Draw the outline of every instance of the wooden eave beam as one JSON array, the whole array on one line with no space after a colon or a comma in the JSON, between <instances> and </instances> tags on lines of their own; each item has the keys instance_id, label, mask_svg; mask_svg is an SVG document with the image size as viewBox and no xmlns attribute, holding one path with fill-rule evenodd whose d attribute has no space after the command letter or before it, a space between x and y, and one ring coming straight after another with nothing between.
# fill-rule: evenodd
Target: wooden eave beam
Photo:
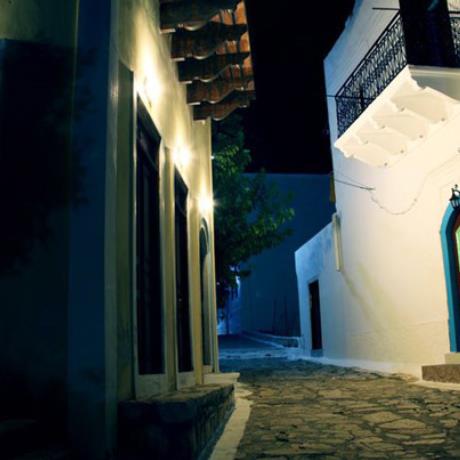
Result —
<instances>
[{"instance_id":1,"label":"wooden eave beam","mask_svg":"<svg viewBox=\"0 0 460 460\"><path fill-rule=\"evenodd\" d=\"M214 80L231 65L242 65L244 61L249 55L249 53L233 53L235 54L214 55L206 59L201 60L193 59L188 59L178 64L179 77L179 81L185 83L191 83L196 80L199 80L203 82L209 82Z\"/></svg>"},{"instance_id":2,"label":"wooden eave beam","mask_svg":"<svg viewBox=\"0 0 460 460\"><path fill-rule=\"evenodd\" d=\"M185 1L177 1L160 4L160 28L161 32L173 32L179 28L184 28L190 30L197 30L204 26L209 20L215 16L222 10L230 10L234 11L237 7L241 0L189 0Z\"/></svg>"},{"instance_id":3,"label":"wooden eave beam","mask_svg":"<svg viewBox=\"0 0 460 460\"><path fill-rule=\"evenodd\" d=\"M205 120L209 117L216 121L220 121L224 119L234 111L239 108L248 107L250 103L250 101L254 99L255 95L254 91L248 91L244 92L236 92L232 94L219 103L213 104L205 103L194 107L194 120Z\"/></svg>"},{"instance_id":4,"label":"wooden eave beam","mask_svg":"<svg viewBox=\"0 0 460 460\"><path fill-rule=\"evenodd\" d=\"M245 91L254 89L254 83L253 79L245 79L237 78L239 79L227 80L218 80L208 83L204 83L200 81L197 81L192 84L187 86L187 103L193 105L201 104L201 103L206 102L214 104L221 101L234 91Z\"/></svg>"},{"instance_id":5,"label":"wooden eave beam","mask_svg":"<svg viewBox=\"0 0 460 460\"><path fill-rule=\"evenodd\" d=\"M173 60L183 60L187 58L191 58L204 59L209 57L216 52L217 49L228 42L238 42L247 30L246 24L228 25L217 22L209 22L206 26L196 31L190 31L183 29L177 31L172 37L171 56Z\"/></svg>"}]
</instances>

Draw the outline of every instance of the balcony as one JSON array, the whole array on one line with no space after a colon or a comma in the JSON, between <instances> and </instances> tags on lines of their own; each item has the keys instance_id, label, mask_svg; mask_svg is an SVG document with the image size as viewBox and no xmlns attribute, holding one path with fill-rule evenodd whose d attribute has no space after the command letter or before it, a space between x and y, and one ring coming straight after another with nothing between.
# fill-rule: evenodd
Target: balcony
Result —
<instances>
[{"instance_id":1,"label":"balcony","mask_svg":"<svg viewBox=\"0 0 460 460\"><path fill-rule=\"evenodd\" d=\"M453 45L453 54L449 67L435 68L439 64L421 65L411 65L408 59L408 52L402 19L399 12L390 22L372 47L340 89L335 97L337 112L338 139L335 145L348 157L353 157L375 166L388 166L392 164L428 135L435 125L445 121L459 109L460 93L460 46L460 14L451 14L449 20Z\"/></svg>"}]
</instances>

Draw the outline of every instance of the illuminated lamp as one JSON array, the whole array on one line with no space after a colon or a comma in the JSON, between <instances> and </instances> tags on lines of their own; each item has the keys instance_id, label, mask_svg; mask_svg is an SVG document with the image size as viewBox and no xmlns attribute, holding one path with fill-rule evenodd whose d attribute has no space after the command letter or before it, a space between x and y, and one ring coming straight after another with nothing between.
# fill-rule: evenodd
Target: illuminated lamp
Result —
<instances>
[{"instance_id":1,"label":"illuminated lamp","mask_svg":"<svg viewBox=\"0 0 460 460\"><path fill-rule=\"evenodd\" d=\"M456 184L452 190L452 195L449 201L454 209L456 210L460 208L460 190L458 189L458 185Z\"/></svg>"},{"instance_id":2,"label":"illuminated lamp","mask_svg":"<svg viewBox=\"0 0 460 460\"><path fill-rule=\"evenodd\" d=\"M210 213L213 209L215 205L214 201L211 197L207 196L203 196L199 198L198 203L200 212L202 215Z\"/></svg>"},{"instance_id":3,"label":"illuminated lamp","mask_svg":"<svg viewBox=\"0 0 460 460\"><path fill-rule=\"evenodd\" d=\"M189 149L185 147L178 147L174 152L174 162L180 166L185 167L186 167L190 164L191 160L191 153Z\"/></svg>"}]
</instances>

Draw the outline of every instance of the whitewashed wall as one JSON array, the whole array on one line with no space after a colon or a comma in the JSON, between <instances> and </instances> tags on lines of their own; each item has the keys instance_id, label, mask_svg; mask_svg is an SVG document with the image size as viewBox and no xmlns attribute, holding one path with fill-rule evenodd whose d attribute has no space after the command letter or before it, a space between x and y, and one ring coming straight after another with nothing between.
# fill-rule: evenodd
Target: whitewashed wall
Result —
<instances>
[{"instance_id":1,"label":"whitewashed wall","mask_svg":"<svg viewBox=\"0 0 460 460\"><path fill-rule=\"evenodd\" d=\"M159 2L148 0L127 0L120 4L119 42L119 59L133 74L135 92L143 101L162 139L162 145L160 150L161 218L164 307L166 326L166 360L170 376L175 372L176 339L174 333L175 312L173 306L175 302L174 208L174 169L178 170L189 191L188 201L189 265L192 339L194 374L179 376L179 385L202 383L203 377L201 333L201 316L199 250L199 239L200 223L202 219L207 223L211 256L210 297L215 298L213 209L200 210L200 200L212 198L211 147L211 121L194 121L192 109L186 102L186 85L179 83L177 65L170 59L170 35L160 33L159 22ZM217 343L215 338L213 354L217 354ZM148 383L146 391L150 391L151 382Z\"/></svg>"},{"instance_id":2,"label":"whitewashed wall","mask_svg":"<svg viewBox=\"0 0 460 460\"><path fill-rule=\"evenodd\" d=\"M329 226L296 252L296 261L301 305L302 327L306 349L310 349L311 340L308 308L307 283L316 276L320 283L324 355L328 358L384 369L418 373L422 364L444 363L444 354L449 352L448 323L448 312L440 235L441 222L447 208L451 187L460 180L460 137L460 117L457 116L437 126L422 144L408 153L396 164L387 168L374 168L354 159L347 159L336 148L332 149L335 179L372 188L367 190L336 182L337 209L341 222L341 236L343 248L343 267L341 272L336 272L333 248L330 243L331 231ZM372 7L398 7L398 1L362 0L357 2L353 13L342 35L325 61L327 94L335 94L395 12L377 11ZM328 103L332 145L336 139L337 125L334 99L329 98ZM457 2L452 2L451 9L458 8Z\"/></svg>"}]
</instances>

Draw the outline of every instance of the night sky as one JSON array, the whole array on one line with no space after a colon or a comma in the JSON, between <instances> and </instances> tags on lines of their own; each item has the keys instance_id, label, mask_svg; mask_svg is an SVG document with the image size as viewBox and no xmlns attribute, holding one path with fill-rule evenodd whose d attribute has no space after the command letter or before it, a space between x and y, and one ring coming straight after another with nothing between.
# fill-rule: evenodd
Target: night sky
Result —
<instances>
[{"instance_id":1,"label":"night sky","mask_svg":"<svg viewBox=\"0 0 460 460\"><path fill-rule=\"evenodd\" d=\"M330 151L323 69L323 60L343 29L345 21L352 9L354 0L316 0L312 1L284 0L268 4L259 0L246 0L256 86L256 99L248 109L242 110L247 147L251 150L253 159L252 170L263 168L269 172L288 173L329 173L331 169Z\"/></svg>"}]
</instances>

